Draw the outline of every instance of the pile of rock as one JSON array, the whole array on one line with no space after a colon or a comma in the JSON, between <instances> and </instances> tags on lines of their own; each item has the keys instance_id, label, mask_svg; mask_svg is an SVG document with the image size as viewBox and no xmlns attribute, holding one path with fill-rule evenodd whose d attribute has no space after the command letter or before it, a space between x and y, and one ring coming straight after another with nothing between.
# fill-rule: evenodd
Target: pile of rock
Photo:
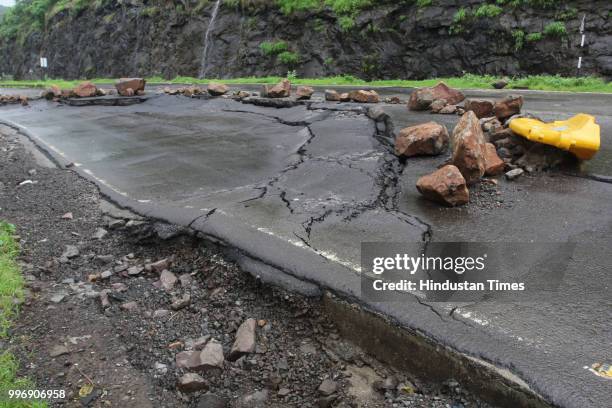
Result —
<instances>
[{"instance_id":1,"label":"pile of rock","mask_svg":"<svg viewBox=\"0 0 612 408\"><path fill-rule=\"evenodd\" d=\"M436 86L417 89L411 93L408 103L408 109L418 111L430 110L434 113L449 114L456 113L458 110L457 104L463 101L466 97L461 92L447 86L444 82L440 82Z\"/></svg>"},{"instance_id":2,"label":"pile of rock","mask_svg":"<svg viewBox=\"0 0 612 408\"><path fill-rule=\"evenodd\" d=\"M115 85L117 92L120 96L132 96L136 95L141 96L145 94L145 89L146 81L142 78L122 78L117 81Z\"/></svg>"},{"instance_id":3,"label":"pile of rock","mask_svg":"<svg viewBox=\"0 0 612 408\"><path fill-rule=\"evenodd\" d=\"M96 85L89 81L82 82L72 89L61 89L56 85L52 85L41 93L41 97L50 100L58 101L62 99L75 98L85 98L109 95L115 93L112 91L106 91L96 87Z\"/></svg>"},{"instance_id":4,"label":"pile of rock","mask_svg":"<svg viewBox=\"0 0 612 408\"><path fill-rule=\"evenodd\" d=\"M435 155L443 153L451 141L453 148L450 163L430 174L422 177L417 181L417 188L419 192L429 199L451 206L461 205L469 202L469 191L467 186L478 181L485 175L490 176L498 175L504 170L505 164L498 156L494 145L487 142L478 119L471 110L464 114L452 133L450 139L446 127L434 122L427 123L403 129L396 139L395 151L397 155L409 157L416 155Z\"/></svg>"},{"instance_id":5,"label":"pile of rock","mask_svg":"<svg viewBox=\"0 0 612 408\"><path fill-rule=\"evenodd\" d=\"M23 106L27 106L28 104L28 99L26 96L20 95L0 95L0 107L1 105L12 104L20 104Z\"/></svg>"},{"instance_id":6,"label":"pile of rock","mask_svg":"<svg viewBox=\"0 0 612 408\"><path fill-rule=\"evenodd\" d=\"M334 90L327 89L325 92L325 101L344 102L371 103L380 103L380 97L376 91L372 90L355 90L348 93L339 93Z\"/></svg>"},{"instance_id":7,"label":"pile of rock","mask_svg":"<svg viewBox=\"0 0 612 408\"><path fill-rule=\"evenodd\" d=\"M229 90L228 86L224 84L216 82L210 82L205 89L196 85L193 85L185 87L175 88L165 87L163 90L164 93L171 95L181 95L189 97L196 97L199 95L219 96L223 96L227 94Z\"/></svg>"}]
</instances>

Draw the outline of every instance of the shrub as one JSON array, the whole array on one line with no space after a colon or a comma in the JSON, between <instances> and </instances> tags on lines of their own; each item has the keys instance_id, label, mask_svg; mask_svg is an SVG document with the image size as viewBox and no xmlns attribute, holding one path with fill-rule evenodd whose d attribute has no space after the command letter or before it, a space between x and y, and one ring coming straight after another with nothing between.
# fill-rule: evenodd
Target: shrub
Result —
<instances>
[{"instance_id":1,"label":"shrub","mask_svg":"<svg viewBox=\"0 0 612 408\"><path fill-rule=\"evenodd\" d=\"M457 34L462 33L464 29L463 25L469 17L469 12L462 6L454 15L452 23L449 29L449 34Z\"/></svg>"},{"instance_id":2,"label":"shrub","mask_svg":"<svg viewBox=\"0 0 612 408\"><path fill-rule=\"evenodd\" d=\"M542 33L538 32L533 32L535 33L531 33L527 34L525 38L527 42L533 42L540 41L542 38Z\"/></svg>"},{"instance_id":3,"label":"shrub","mask_svg":"<svg viewBox=\"0 0 612 408\"><path fill-rule=\"evenodd\" d=\"M297 53L288 51L284 51L277 56L279 62L286 65L294 65L298 63L299 61L299 56Z\"/></svg>"},{"instance_id":4,"label":"shrub","mask_svg":"<svg viewBox=\"0 0 612 408\"><path fill-rule=\"evenodd\" d=\"M557 22L552 22L548 24L544 27L544 32L543 30L544 35L551 37L562 37L566 35L567 35L567 30L564 23L563 22L555 21Z\"/></svg>"},{"instance_id":5,"label":"shrub","mask_svg":"<svg viewBox=\"0 0 612 408\"><path fill-rule=\"evenodd\" d=\"M338 20L341 30L345 32L349 31L353 28L355 24L355 20L352 17L348 16L343 16L338 19Z\"/></svg>"},{"instance_id":6,"label":"shrub","mask_svg":"<svg viewBox=\"0 0 612 408\"><path fill-rule=\"evenodd\" d=\"M275 55L279 54L288 50L287 42L282 41L275 42L263 42L259 45L260 49L264 55Z\"/></svg>"},{"instance_id":7,"label":"shrub","mask_svg":"<svg viewBox=\"0 0 612 408\"><path fill-rule=\"evenodd\" d=\"M478 18L493 18L497 16L503 12L502 8L496 5L490 4L483 4L475 11L474 16Z\"/></svg>"},{"instance_id":8,"label":"shrub","mask_svg":"<svg viewBox=\"0 0 612 408\"><path fill-rule=\"evenodd\" d=\"M417 3L417 7L422 8L427 7L432 5L432 0L417 0L416 5Z\"/></svg>"},{"instance_id":9,"label":"shrub","mask_svg":"<svg viewBox=\"0 0 612 408\"><path fill-rule=\"evenodd\" d=\"M525 34L524 31L520 30L514 30L512 33L515 45L515 50L517 51L521 49L524 45L525 38Z\"/></svg>"}]
</instances>

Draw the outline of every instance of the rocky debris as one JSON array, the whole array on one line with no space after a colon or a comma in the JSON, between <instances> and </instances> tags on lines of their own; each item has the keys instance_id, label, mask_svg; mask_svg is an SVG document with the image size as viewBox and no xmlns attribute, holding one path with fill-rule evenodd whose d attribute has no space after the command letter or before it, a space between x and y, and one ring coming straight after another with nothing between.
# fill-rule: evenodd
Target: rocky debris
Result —
<instances>
[{"instance_id":1,"label":"rocky debris","mask_svg":"<svg viewBox=\"0 0 612 408\"><path fill-rule=\"evenodd\" d=\"M484 148L485 175L490 176L498 175L503 172L505 165L504 161L497 155L496 149L494 145L490 143L485 143Z\"/></svg>"},{"instance_id":2,"label":"rocky debris","mask_svg":"<svg viewBox=\"0 0 612 408\"><path fill-rule=\"evenodd\" d=\"M340 96L340 102L350 102L351 100L350 93L340 93L339 98Z\"/></svg>"},{"instance_id":3,"label":"rocky debris","mask_svg":"<svg viewBox=\"0 0 612 408\"><path fill-rule=\"evenodd\" d=\"M205 346L207 344L211 337L210 335L206 335L198 338L194 340L195 339L187 339L185 342L185 349L188 350L199 350L201 351Z\"/></svg>"},{"instance_id":4,"label":"rocky debris","mask_svg":"<svg viewBox=\"0 0 612 408\"><path fill-rule=\"evenodd\" d=\"M97 92L97 87L92 83L88 81L85 81L76 86L73 90L72 93L74 96L83 98L88 97L92 97L96 96Z\"/></svg>"},{"instance_id":5,"label":"rocky debris","mask_svg":"<svg viewBox=\"0 0 612 408\"><path fill-rule=\"evenodd\" d=\"M152 263L145 265L145 270L160 274L164 270L169 269L171 265L171 263L170 259L166 258L165 258Z\"/></svg>"},{"instance_id":6,"label":"rocky debris","mask_svg":"<svg viewBox=\"0 0 612 408\"><path fill-rule=\"evenodd\" d=\"M175 298L171 304L170 306L172 310L177 311L182 309L190 305L191 303L191 298L189 294L184 294L179 298Z\"/></svg>"},{"instance_id":7,"label":"rocky debris","mask_svg":"<svg viewBox=\"0 0 612 408\"><path fill-rule=\"evenodd\" d=\"M506 80L502 79L502 80L497 81L492 84L493 88L497 89L501 89L505 88L508 84L509 82Z\"/></svg>"},{"instance_id":8,"label":"rocky debris","mask_svg":"<svg viewBox=\"0 0 612 408\"><path fill-rule=\"evenodd\" d=\"M134 301L129 301L131 302L126 302L120 305L121 310L131 312L136 311L138 308L138 303Z\"/></svg>"},{"instance_id":9,"label":"rocky debris","mask_svg":"<svg viewBox=\"0 0 612 408\"><path fill-rule=\"evenodd\" d=\"M103 309L108 309L111 305L109 297L109 294L113 292L112 291L108 289L103 289L105 290L100 291L99 296L100 302Z\"/></svg>"},{"instance_id":10,"label":"rocky debris","mask_svg":"<svg viewBox=\"0 0 612 408\"><path fill-rule=\"evenodd\" d=\"M419 178L416 185L419 192L425 197L431 200L436 201L451 206L456 206L465 204L469 202L469 191L467 187L466 181L457 167L453 165L446 165L430 174Z\"/></svg>"},{"instance_id":11,"label":"rocky debris","mask_svg":"<svg viewBox=\"0 0 612 408\"><path fill-rule=\"evenodd\" d=\"M466 99L463 106L466 111L473 111L479 119L483 118L487 118L493 116L494 102L490 100L484 99L474 99L470 98Z\"/></svg>"},{"instance_id":12,"label":"rocky debris","mask_svg":"<svg viewBox=\"0 0 612 408\"><path fill-rule=\"evenodd\" d=\"M72 212L68 212L64 214L61 217L62 219L67 220L71 220L73 219L73 215Z\"/></svg>"},{"instance_id":13,"label":"rocky debris","mask_svg":"<svg viewBox=\"0 0 612 408\"><path fill-rule=\"evenodd\" d=\"M64 345L63 344L61 345L57 345L53 346L49 352L50 357L53 358L60 357L58 356L69 354L70 352L68 348Z\"/></svg>"},{"instance_id":14,"label":"rocky debris","mask_svg":"<svg viewBox=\"0 0 612 408\"><path fill-rule=\"evenodd\" d=\"M200 358L200 351L184 351L176 354L175 359L175 363L177 368L182 369L194 371L192 370L201 370L202 366Z\"/></svg>"},{"instance_id":15,"label":"rocky debris","mask_svg":"<svg viewBox=\"0 0 612 408\"><path fill-rule=\"evenodd\" d=\"M193 96L208 94L207 91L204 90L198 86L187 86L189 87L179 88L177 91L178 93L183 95L187 97L195 97Z\"/></svg>"},{"instance_id":16,"label":"rocky debris","mask_svg":"<svg viewBox=\"0 0 612 408\"><path fill-rule=\"evenodd\" d=\"M207 90L210 95L214 96L218 96L225 95L228 91L229 89L227 85L215 82L210 82L207 87Z\"/></svg>"},{"instance_id":17,"label":"rocky debris","mask_svg":"<svg viewBox=\"0 0 612 408\"><path fill-rule=\"evenodd\" d=\"M385 393L385 392L394 390L398 387L399 383L396 377L392 376L389 376L383 380L379 380L375 381L373 385L374 389L380 392Z\"/></svg>"},{"instance_id":18,"label":"rocky debris","mask_svg":"<svg viewBox=\"0 0 612 408\"><path fill-rule=\"evenodd\" d=\"M380 103L380 98L377 92L373 90L356 90L349 93L349 99L354 102L363 103Z\"/></svg>"},{"instance_id":19,"label":"rocky debris","mask_svg":"<svg viewBox=\"0 0 612 408\"><path fill-rule=\"evenodd\" d=\"M152 315L155 318L160 318L168 316L171 312L169 310L165 309L158 309L154 311Z\"/></svg>"},{"instance_id":20,"label":"rocky debris","mask_svg":"<svg viewBox=\"0 0 612 408\"><path fill-rule=\"evenodd\" d=\"M437 123L432 121L414 126L408 127L401 130L397 136L395 142L395 154L399 156L409 157L419 155L437 155L445 151L449 143L449 135L446 127Z\"/></svg>"},{"instance_id":21,"label":"rocky debris","mask_svg":"<svg viewBox=\"0 0 612 408\"><path fill-rule=\"evenodd\" d=\"M74 258L78 256L79 256L80 252L77 246L73 245L67 245L66 244L65 249L60 258L66 260Z\"/></svg>"},{"instance_id":22,"label":"rocky debris","mask_svg":"<svg viewBox=\"0 0 612 408\"><path fill-rule=\"evenodd\" d=\"M457 106L455 105L449 104L445 106L437 113L442 114L452 114L459 113L459 110Z\"/></svg>"},{"instance_id":23,"label":"rocky debris","mask_svg":"<svg viewBox=\"0 0 612 408\"><path fill-rule=\"evenodd\" d=\"M256 331L257 323L255 319L249 318L241 324L236 333L236 336L228 357L229 361L234 361L246 354L255 352L256 344Z\"/></svg>"},{"instance_id":24,"label":"rocky debris","mask_svg":"<svg viewBox=\"0 0 612 408\"><path fill-rule=\"evenodd\" d=\"M135 276L140 274L144 271L144 267L139 265L135 265L127 268L127 274L130 276Z\"/></svg>"},{"instance_id":25,"label":"rocky debris","mask_svg":"<svg viewBox=\"0 0 612 408\"><path fill-rule=\"evenodd\" d=\"M529 147L525 147L520 145L513 147L511 151L513 155L520 156L514 163L529 172L545 170L555 168L567 164L574 164L578 162L576 158L570 153L552 146L538 143L535 143Z\"/></svg>"},{"instance_id":26,"label":"rocky debris","mask_svg":"<svg viewBox=\"0 0 612 408\"><path fill-rule=\"evenodd\" d=\"M190 274L186 273L187 274L181 274L178 278L179 281L181 286L185 288L187 288L191 286L193 282L193 278Z\"/></svg>"},{"instance_id":27,"label":"rocky debris","mask_svg":"<svg viewBox=\"0 0 612 408\"><path fill-rule=\"evenodd\" d=\"M335 393L338 389L338 384L334 381L330 379L326 379L319 385L318 390L318 391L321 395L326 396L328 396Z\"/></svg>"},{"instance_id":28,"label":"rocky debris","mask_svg":"<svg viewBox=\"0 0 612 408\"><path fill-rule=\"evenodd\" d=\"M177 384L177 388L182 392L189 393L195 392L207 389L207 384L205 380L199 375L195 373L186 373L180 377Z\"/></svg>"},{"instance_id":29,"label":"rocky debris","mask_svg":"<svg viewBox=\"0 0 612 408\"><path fill-rule=\"evenodd\" d=\"M285 98L291 96L291 84L289 80L283 78L279 83L272 87L267 90L267 97L274 98Z\"/></svg>"},{"instance_id":30,"label":"rocky debris","mask_svg":"<svg viewBox=\"0 0 612 408\"><path fill-rule=\"evenodd\" d=\"M446 104L455 105L465 99L465 96L459 91L448 87L444 82L440 82L436 86L432 87L421 88L413 91L408 102L408 108L411 110L428 110L434 101L444 99Z\"/></svg>"},{"instance_id":31,"label":"rocky debris","mask_svg":"<svg viewBox=\"0 0 612 408\"><path fill-rule=\"evenodd\" d=\"M66 297L68 295L64 292L60 292L51 296L49 300L53 303L59 303L63 301Z\"/></svg>"},{"instance_id":32,"label":"rocky debris","mask_svg":"<svg viewBox=\"0 0 612 408\"><path fill-rule=\"evenodd\" d=\"M326 101L339 102L341 98L340 99L340 95L337 91L333 90L325 90L325 99Z\"/></svg>"},{"instance_id":33,"label":"rocky debris","mask_svg":"<svg viewBox=\"0 0 612 408\"><path fill-rule=\"evenodd\" d=\"M169 291L173 289L178 279L177 279L176 275L171 272L167 270L163 270L160 276L160 284L163 289Z\"/></svg>"},{"instance_id":34,"label":"rocky debris","mask_svg":"<svg viewBox=\"0 0 612 408\"><path fill-rule=\"evenodd\" d=\"M0 107L1 105L10 104L20 104L23 106L27 106L28 104L28 99L26 96L20 95L0 95Z\"/></svg>"},{"instance_id":35,"label":"rocky debris","mask_svg":"<svg viewBox=\"0 0 612 408\"><path fill-rule=\"evenodd\" d=\"M56 100L62 97L62 90L56 85L51 85L51 86L47 88L41 93L41 97L50 100Z\"/></svg>"},{"instance_id":36,"label":"rocky debris","mask_svg":"<svg viewBox=\"0 0 612 408\"><path fill-rule=\"evenodd\" d=\"M400 98L396 96L392 96L394 97L386 98L385 97L384 102L390 104L401 104L402 102Z\"/></svg>"},{"instance_id":37,"label":"rocky debris","mask_svg":"<svg viewBox=\"0 0 612 408\"><path fill-rule=\"evenodd\" d=\"M296 99L301 100L310 100L315 90L311 87L305 86L298 86L296 92Z\"/></svg>"},{"instance_id":38,"label":"rocky debris","mask_svg":"<svg viewBox=\"0 0 612 408\"><path fill-rule=\"evenodd\" d=\"M101 240L102 239L108 234L108 231L103 228L99 227L98 227L92 236L93 239Z\"/></svg>"},{"instance_id":39,"label":"rocky debris","mask_svg":"<svg viewBox=\"0 0 612 408\"><path fill-rule=\"evenodd\" d=\"M431 103L430 108L431 113L439 113L442 109L448 105L446 99L438 99L436 100L435 100Z\"/></svg>"},{"instance_id":40,"label":"rocky debris","mask_svg":"<svg viewBox=\"0 0 612 408\"><path fill-rule=\"evenodd\" d=\"M215 339L210 339L206 344L202 350L199 355L200 365L200 369L206 370L209 369L222 369L225 359L224 360L223 348L222 344Z\"/></svg>"},{"instance_id":41,"label":"rocky debris","mask_svg":"<svg viewBox=\"0 0 612 408\"><path fill-rule=\"evenodd\" d=\"M243 396L239 400L236 406L239 408L262 408L266 407L269 396L268 390L264 389L265 390L260 390Z\"/></svg>"},{"instance_id":42,"label":"rocky debris","mask_svg":"<svg viewBox=\"0 0 612 408\"><path fill-rule=\"evenodd\" d=\"M502 123L494 116L488 117L480 119L479 122L484 133L485 133L485 137L487 141L492 142L493 135L499 132L504 130Z\"/></svg>"},{"instance_id":43,"label":"rocky debris","mask_svg":"<svg viewBox=\"0 0 612 408\"><path fill-rule=\"evenodd\" d=\"M107 271L103 271L100 275L100 279L104 280L109 279L113 274L114 273L110 270L105 270Z\"/></svg>"},{"instance_id":44,"label":"rocky debris","mask_svg":"<svg viewBox=\"0 0 612 408\"><path fill-rule=\"evenodd\" d=\"M485 139L477 117L472 111L468 111L463 115L453 131L451 140L453 145L452 160L452 164L458 168L468 184L474 183L482 177L485 171L484 152Z\"/></svg>"},{"instance_id":45,"label":"rocky debris","mask_svg":"<svg viewBox=\"0 0 612 408\"><path fill-rule=\"evenodd\" d=\"M198 401L197 408L227 408L229 405L229 399L210 393L208 393L201 396Z\"/></svg>"},{"instance_id":46,"label":"rocky debris","mask_svg":"<svg viewBox=\"0 0 612 408\"><path fill-rule=\"evenodd\" d=\"M520 168L516 168L505 173L505 177L509 180L514 180L520 177L524 172L524 170Z\"/></svg>"},{"instance_id":47,"label":"rocky debris","mask_svg":"<svg viewBox=\"0 0 612 408\"><path fill-rule=\"evenodd\" d=\"M502 120L509 118L520 113L523 103L523 97L519 95L509 95L501 100L495 102L493 110L494 115L499 119Z\"/></svg>"},{"instance_id":48,"label":"rocky debris","mask_svg":"<svg viewBox=\"0 0 612 408\"><path fill-rule=\"evenodd\" d=\"M121 78L115 82L115 86L117 93L121 96L132 96L140 91L144 92L146 83L146 80L142 78Z\"/></svg>"}]
</instances>

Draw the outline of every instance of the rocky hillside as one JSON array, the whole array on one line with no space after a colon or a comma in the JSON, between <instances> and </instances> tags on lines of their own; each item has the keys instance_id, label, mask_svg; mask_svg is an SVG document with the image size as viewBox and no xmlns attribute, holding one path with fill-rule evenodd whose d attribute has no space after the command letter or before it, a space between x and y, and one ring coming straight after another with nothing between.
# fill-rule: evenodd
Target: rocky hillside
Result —
<instances>
[{"instance_id":1,"label":"rocky hillside","mask_svg":"<svg viewBox=\"0 0 612 408\"><path fill-rule=\"evenodd\" d=\"M41 54L49 58L49 76L69 78L112 77L129 75L174 77L185 76L229 77L280 74L295 70L298 76L307 77L349 74L363 78L415 78L458 75L464 72L483 74L575 74L578 56L583 54L583 72L612 78L612 7L609 0L411 0L396 1L384 0L172 0L23 0L8 14L0 26L0 73L18 78L37 77L40 73L36 65ZM586 37L585 48L581 51L579 28L584 14ZM38 10L27 10L33 4L42 4Z\"/></svg>"}]
</instances>

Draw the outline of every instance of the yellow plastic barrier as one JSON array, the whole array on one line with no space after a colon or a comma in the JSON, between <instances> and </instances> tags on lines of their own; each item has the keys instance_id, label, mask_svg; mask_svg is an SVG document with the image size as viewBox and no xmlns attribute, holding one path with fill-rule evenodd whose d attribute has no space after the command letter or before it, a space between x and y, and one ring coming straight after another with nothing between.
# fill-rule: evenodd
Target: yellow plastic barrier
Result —
<instances>
[{"instance_id":1,"label":"yellow plastic barrier","mask_svg":"<svg viewBox=\"0 0 612 408\"><path fill-rule=\"evenodd\" d=\"M593 116L586 114L579 114L565 121L555 121L551 123L545 123L538 120L527 118L521 118L513 119L510 123L510 127L512 131L532 141L551 145L570 152L580 159L585 160L591 159L600 148L600 127L596 124Z\"/></svg>"}]
</instances>

